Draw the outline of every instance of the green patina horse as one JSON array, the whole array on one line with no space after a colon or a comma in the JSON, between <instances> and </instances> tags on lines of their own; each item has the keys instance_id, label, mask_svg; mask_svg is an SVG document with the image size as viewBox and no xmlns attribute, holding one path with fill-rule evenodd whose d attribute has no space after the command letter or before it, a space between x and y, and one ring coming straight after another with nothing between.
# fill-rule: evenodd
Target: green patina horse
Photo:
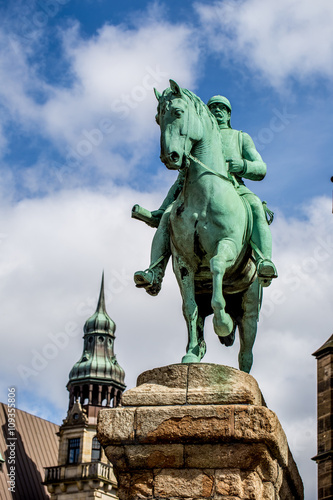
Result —
<instances>
[{"instance_id":1,"label":"green patina horse","mask_svg":"<svg viewBox=\"0 0 333 500\"><path fill-rule=\"evenodd\" d=\"M161 129L161 159L168 169L187 169L183 190L173 204L170 215L170 231L173 267L181 292L183 304L183 313L188 327L188 345L182 363L200 362L207 350L203 334L205 317L213 313L214 330L223 344L230 345L234 342L236 326L240 336L239 369L250 372L253 360L252 348L256 337L258 314L261 302L261 287L258 282L255 263L249 242L251 230L251 214L238 194L228 173L227 166L222 152L220 132L215 119L205 104L194 94L170 80L170 87L161 94L154 90L159 103L156 119Z\"/></svg>"}]
</instances>

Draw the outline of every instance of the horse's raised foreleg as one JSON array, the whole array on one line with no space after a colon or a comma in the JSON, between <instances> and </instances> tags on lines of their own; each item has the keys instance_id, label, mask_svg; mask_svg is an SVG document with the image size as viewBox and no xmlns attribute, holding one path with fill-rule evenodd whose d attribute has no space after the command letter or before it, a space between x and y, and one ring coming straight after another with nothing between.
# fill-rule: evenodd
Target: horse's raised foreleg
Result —
<instances>
[{"instance_id":1,"label":"horse's raised foreleg","mask_svg":"<svg viewBox=\"0 0 333 500\"><path fill-rule=\"evenodd\" d=\"M235 261L236 255L236 246L232 240L224 239L218 243L217 251L210 261L210 269L212 273L213 282L213 286L211 306L214 312L213 323L215 333L221 337L225 337L231 334L233 330L233 321L230 315L225 310L226 303L222 291L223 277L228 266L229 266Z\"/></svg>"},{"instance_id":2,"label":"horse's raised foreleg","mask_svg":"<svg viewBox=\"0 0 333 500\"><path fill-rule=\"evenodd\" d=\"M238 358L240 370L249 373L251 369L253 361L253 353L252 351L256 336L257 329L258 311L260 307L261 297L261 288L257 279L244 294L242 301L242 306L243 314L238 324L238 327L240 339L240 349Z\"/></svg>"}]
</instances>

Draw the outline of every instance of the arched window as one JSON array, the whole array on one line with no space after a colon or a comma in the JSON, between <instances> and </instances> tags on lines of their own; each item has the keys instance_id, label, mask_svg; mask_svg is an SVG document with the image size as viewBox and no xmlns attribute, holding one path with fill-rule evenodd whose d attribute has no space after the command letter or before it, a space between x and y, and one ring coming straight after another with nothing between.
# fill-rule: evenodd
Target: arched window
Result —
<instances>
[{"instance_id":1,"label":"arched window","mask_svg":"<svg viewBox=\"0 0 333 500\"><path fill-rule=\"evenodd\" d=\"M95 436L92 441L92 453L91 458L92 462L95 462L100 461L101 457L101 445L96 436Z\"/></svg>"}]
</instances>

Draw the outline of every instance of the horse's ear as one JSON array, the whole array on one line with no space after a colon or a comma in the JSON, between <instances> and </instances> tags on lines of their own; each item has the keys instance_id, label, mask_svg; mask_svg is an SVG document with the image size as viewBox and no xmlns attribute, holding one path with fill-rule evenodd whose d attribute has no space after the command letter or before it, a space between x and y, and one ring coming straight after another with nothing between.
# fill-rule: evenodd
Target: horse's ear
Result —
<instances>
[{"instance_id":1,"label":"horse's ear","mask_svg":"<svg viewBox=\"0 0 333 500\"><path fill-rule=\"evenodd\" d=\"M154 92L157 99L159 101L161 97L161 93L155 88L154 87Z\"/></svg>"},{"instance_id":2,"label":"horse's ear","mask_svg":"<svg viewBox=\"0 0 333 500\"><path fill-rule=\"evenodd\" d=\"M170 87L173 93L174 94L178 97L180 97L182 96L182 92L180 86L174 81L170 79L169 81L170 83Z\"/></svg>"}]
</instances>

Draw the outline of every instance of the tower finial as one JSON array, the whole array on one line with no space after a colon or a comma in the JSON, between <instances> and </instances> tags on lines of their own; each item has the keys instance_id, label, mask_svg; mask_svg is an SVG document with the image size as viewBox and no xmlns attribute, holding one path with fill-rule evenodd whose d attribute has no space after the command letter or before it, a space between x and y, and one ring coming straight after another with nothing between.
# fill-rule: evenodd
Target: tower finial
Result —
<instances>
[{"instance_id":1,"label":"tower finial","mask_svg":"<svg viewBox=\"0 0 333 500\"><path fill-rule=\"evenodd\" d=\"M105 304L104 283L104 271L103 269L102 278L100 292L96 312L102 313L106 313Z\"/></svg>"}]
</instances>

